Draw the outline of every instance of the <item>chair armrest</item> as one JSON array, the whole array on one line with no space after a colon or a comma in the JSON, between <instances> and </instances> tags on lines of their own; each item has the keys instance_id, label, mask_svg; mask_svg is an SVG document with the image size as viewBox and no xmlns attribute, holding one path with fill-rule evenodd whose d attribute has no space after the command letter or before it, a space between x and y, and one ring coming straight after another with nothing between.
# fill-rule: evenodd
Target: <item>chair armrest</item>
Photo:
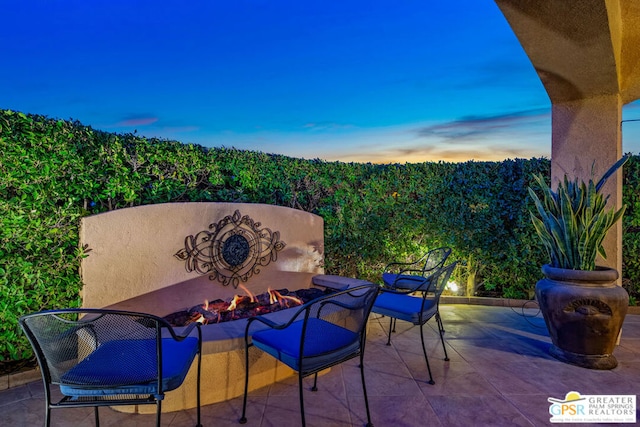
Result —
<instances>
[{"instance_id":1,"label":"chair armrest","mask_svg":"<svg viewBox=\"0 0 640 427\"><path fill-rule=\"evenodd\" d=\"M384 277L389 273L385 273L383 276L383 290L387 290L391 289L398 290L408 290L409 292L424 291L430 284L431 279L430 276L425 277L419 274L398 274L390 273L391 277Z\"/></svg>"},{"instance_id":2,"label":"chair armrest","mask_svg":"<svg viewBox=\"0 0 640 427\"><path fill-rule=\"evenodd\" d=\"M263 315L257 316L252 317L247 320L247 324L245 328L245 341L248 342L249 330L253 322L258 322L262 323L270 328L275 329L284 329L292 324L298 317L301 313L308 309L309 305L314 301L311 301L301 306L298 310L287 322L283 323L277 323L267 318Z\"/></svg>"},{"instance_id":3,"label":"chair armrest","mask_svg":"<svg viewBox=\"0 0 640 427\"><path fill-rule=\"evenodd\" d=\"M146 315L147 318L156 322L157 322L160 329L166 329L170 334L171 338L179 342L185 339L190 336L194 328L198 328L198 338L201 342L201 328L202 324L199 322L193 322L188 325L185 329L181 329L180 333L176 332L175 328L163 318L153 315Z\"/></svg>"},{"instance_id":4,"label":"chair armrest","mask_svg":"<svg viewBox=\"0 0 640 427\"><path fill-rule=\"evenodd\" d=\"M399 275L417 275L422 276L423 274L423 270L419 269L411 268L408 268L399 270L398 276ZM409 274L411 273L418 273L416 274Z\"/></svg>"},{"instance_id":5,"label":"chair armrest","mask_svg":"<svg viewBox=\"0 0 640 427\"><path fill-rule=\"evenodd\" d=\"M416 291L413 289L402 289L385 287L381 287L381 292L384 293L390 293L402 295L406 295L414 293Z\"/></svg>"},{"instance_id":6,"label":"chair armrest","mask_svg":"<svg viewBox=\"0 0 640 427\"><path fill-rule=\"evenodd\" d=\"M297 320L302 313L309 312L312 306L319 304L321 309L325 304L330 303L349 309L358 308L344 303L331 300L337 295L362 289L367 286L356 286L358 287L348 289L327 295L311 300L299 307L295 314L292 315L287 322L279 324L266 318L262 315L249 318L245 330L245 341L248 342L249 330L253 322L258 321L273 329L284 329L291 325L295 321Z\"/></svg>"},{"instance_id":7,"label":"chair armrest","mask_svg":"<svg viewBox=\"0 0 640 427\"><path fill-rule=\"evenodd\" d=\"M266 325L271 328L277 329L281 329L285 327L292 322L286 322L288 323L281 324L274 322L269 319L259 316L255 316L248 319L246 329L248 330L251 323L255 321L258 321Z\"/></svg>"},{"instance_id":8,"label":"chair armrest","mask_svg":"<svg viewBox=\"0 0 640 427\"><path fill-rule=\"evenodd\" d=\"M198 333L199 337L201 333L200 329L202 325L200 322L193 322L186 327L186 329L182 330L180 334L176 333L174 329L172 327L170 330L172 336L175 340L180 341L181 341L190 336L194 328L198 327Z\"/></svg>"},{"instance_id":9,"label":"chair armrest","mask_svg":"<svg viewBox=\"0 0 640 427\"><path fill-rule=\"evenodd\" d=\"M387 264L382 272L393 272L392 270L396 269L401 272L404 271L423 271L418 268L410 268L413 266L420 264L422 260L411 262L394 262Z\"/></svg>"},{"instance_id":10,"label":"chair armrest","mask_svg":"<svg viewBox=\"0 0 640 427\"><path fill-rule=\"evenodd\" d=\"M262 316L257 316L249 318L246 325L245 330L244 336L245 346L247 349L254 343L250 343L249 332L253 322L259 322L263 324L272 329L284 329L291 325L298 316L301 311L298 311L290 320L283 324L277 323L273 321Z\"/></svg>"},{"instance_id":11,"label":"chair armrest","mask_svg":"<svg viewBox=\"0 0 640 427\"><path fill-rule=\"evenodd\" d=\"M343 303L345 302L338 301L328 300L330 301L325 301L320 304L320 308L319 311L323 309L321 308L328 304L332 304L343 308L351 310L359 307L354 305Z\"/></svg>"},{"instance_id":12,"label":"chair armrest","mask_svg":"<svg viewBox=\"0 0 640 427\"><path fill-rule=\"evenodd\" d=\"M340 307L347 310L352 310L350 309L356 308L355 307L349 304L344 303L344 302L328 300L329 301L324 301L319 304L319 307L317 313L318 317L321 317L321 313L324 307L325 307L330 304L333 305Z\"/></svg>"},{"instance_id":13,"label":"chair armrest","mask_svg":"<svg viewBox=\"0 0 640 427\"><path fill-rule=\"evenodd\" d=\"M406 264L404 263L397 262L393 262L388 264L384 267L383 272L389 272L397 266L401 266Z\"/></svg>"}]
</instances>

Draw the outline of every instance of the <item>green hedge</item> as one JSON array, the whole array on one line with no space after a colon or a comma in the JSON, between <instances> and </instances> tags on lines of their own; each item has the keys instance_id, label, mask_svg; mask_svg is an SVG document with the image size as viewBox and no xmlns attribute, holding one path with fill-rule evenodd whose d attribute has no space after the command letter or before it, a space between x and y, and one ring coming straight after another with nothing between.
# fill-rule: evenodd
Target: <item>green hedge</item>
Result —
<instances>
[{"instance_id":1,"label":"green hedge","mask_svg":"<svg viewBox=\"0 0 640 427\"><path fill-rule=\"evenodd\" d=\"M640 301L640 257L637 255L640 254L640 157L634 154L624 166L623 196L623 200L627 207L623 220L623 261L622 277L623 285L628 291L630 295L630 304L637 305Z\"/></svg>"},{"instance_id":2,"label":"green hedge","mask_svg":"<svg viewBox=\"0 0 640 427\"><path fill-rule=\"evenodd\" d=\"M408 260L421 254L428 248L444 245L453 247L453 258L463 261L464 267L456 270L456 280L471 294L478 290L506 297L529 298L546 258L534 235L527 211L529 203L526 190L533 173L549 174L550 162L545 159L522 159L493 162L394 164L381 165L307 160L230 148L209 148L170 141L101 132L74 122L0 110L0 221L0 360L23 359L32 354L16 322L19 316L36 310L79 305L80 281L78 271L85 249L79 247L78 226L81 217L128 206L181 201L215 201L265 203L290 207L321 215L325 222L325 272L378 281L383 267L391 260ZM640 162L635 156L625 167L625 201L631 205L624 220L625 230L640 229L640 201L638 197ZM633 295L637 294L640 271L636 254L640 235L629 232L624 235L624 283Z\"/></svg>"}]
</instances>

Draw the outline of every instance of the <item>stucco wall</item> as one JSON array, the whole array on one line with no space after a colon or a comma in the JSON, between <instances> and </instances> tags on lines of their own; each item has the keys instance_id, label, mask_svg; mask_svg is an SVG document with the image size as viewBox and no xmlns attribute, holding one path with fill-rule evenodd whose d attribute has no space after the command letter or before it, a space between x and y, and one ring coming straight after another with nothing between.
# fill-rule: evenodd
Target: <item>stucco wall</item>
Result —
<instances>
[{"instance_id":1,"label":"stucco wall","mask_svg":"<svg viewBox=\"0 0 640 427\"><path fill-rule=\"evenodd\" d=\"M253 293L265 292L267 288L301 287L296 282L303 280L308 288L311 284L311 277L316 274L323 274L324 248L324 225L321 217L303 211L271 205L227 203L169 203L142 206L117 210L84 218L81 223L80 240L82 245L87 245L90 250L80 266L83 283L82 295L84 307L105 307L183 282L203 284L196 292L185 290L181 298L193 297L193 304L199 303L203 294L208 298L225 298L241 292L233 288L186 270L185 262L173 255L185 246L185 237L208 229L210 225L237 211L260 223L260 227L279 232L285 247L277 253L277 260L261 267L245 284Z\"/></svg>"}]
</instances>

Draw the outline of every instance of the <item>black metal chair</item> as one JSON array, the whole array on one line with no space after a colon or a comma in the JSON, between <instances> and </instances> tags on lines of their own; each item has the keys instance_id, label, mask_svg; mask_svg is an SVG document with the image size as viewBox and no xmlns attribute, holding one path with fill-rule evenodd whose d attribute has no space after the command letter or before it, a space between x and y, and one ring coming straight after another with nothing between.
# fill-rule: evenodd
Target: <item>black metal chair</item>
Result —
<instances>
[{"instance_id":1,"label":"black metal chair","mask_svg":"<svg viewBox=\"0 0 640 427\"><path fill-rule=\"evenodd\" d=\"M157 404L156 423L160 427L162 401L166 392L178 388L183 382L197 354L197 426L200 426L200 358L202 341L200 323L192 323L179 334L163 319L149 314L105 309L63 309L38 312L21 317L19 321L33 348L41 371L44 384L46 404L45 426L50 426L51 408L94 407L96 426L99 426L99 406ZM58 385L63 397L56 404L51 400L51 385Z\"/></svg>"},{"instance_id":2,"label":"black metal chair","mask_svg":"<svg viewBox=\"0 0 640 427\"><path fill-rule=\"evenodd\" d=\"M247 422L246 412L249 376L249 347L254 346L269 354L298 372L300 405L302 425L306 425L304 408L303 385L303 378L315 373L312 390L317 391L317 373L323 370L359 356L362 383L366 408L368 426L372 426L365 383L363 358L365 345L366 325L373 303L378 293L379 285L368 284L333 293L308 302L299 308L287 323L277 324L262 315L249 319L245 332L245 352L246 374L242 416L239 421L243 424ZM251 335L250 331L255 322L263 323L262 328Z\"/></svg>"},{"instance_id":3,"label":"black metal chair","mask_svg":"<svg viewBox=\"0 0 640 427\"><path fill-rule=\"evenodd\" d=\"M441 247L429 251L418 260L410 262L392 262L385 267L382 277L385 286L389 288L400 289L413 289L414 291L428 288L430 283L430 276L444 265L452 250L447 247ZM422 286L417 287L418 283Z\"/></svg>"},{"instance_id":4,"label":"black metal chair","mask_svg":"<svg viewBox=\"0 0 640 427\"><path fill-rule=\"evenodd\" d=\"M446 267L442 267L428 278L428 284L425 283L427 278L422 281L414 281L414 288L400 289L393 287L382 287L382 291L375 301L372 312L390 317L390 321L387 346L391 344L391 334L395 327L395 321L398 319L409 322L420 326L420 332L422 347L430 379L429 384L435 384L430 367L424 340L423 325L434 316L436 319L439 333L445 357L445 362L449 360L444 340L444 329L439 311L439 299L457 263L453 262Z\"/></svg>"}]
</instances>

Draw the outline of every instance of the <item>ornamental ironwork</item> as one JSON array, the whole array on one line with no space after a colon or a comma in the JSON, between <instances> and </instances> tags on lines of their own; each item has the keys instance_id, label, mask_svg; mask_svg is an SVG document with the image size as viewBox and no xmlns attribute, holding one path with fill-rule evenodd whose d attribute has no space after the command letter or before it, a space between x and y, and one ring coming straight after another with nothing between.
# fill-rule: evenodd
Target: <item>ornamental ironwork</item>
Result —
<instances>
[{"instance_id":1,"label":"ornamental ironwork","mask_svg":"<svg viewBox=\"0 0 640 427\"><path fill-rule=\"evenodd\" d=\"M173 255L179 259L185 261L185 267L188 272L196 272L200 274L209 274L210 280L217 280L225 286L231 285L236 289L241 281L245 282L255 274L259 274L262 268L270 263L277 260L277 253L287 245L281 240L279 231L272 231L267 228L261 228L261 223L253 220L247 215L242 216L237 209L233 215L225 216L222 220L209 225L209 230L205 230L185 238L185 246Z\"/></svg>"},{"instance_id":2,"label":"ornamental ironwork","mask_svg":"<svg viewBox=\"0 0 640 427\"><path fill-rule=\"evenodd\" d=\"M599 300L591 298L580 298L582 299L577 299L570 302L563 308L564 313L577 312L586 316L599 314L603 315L612 316L612 309L606 302Z\"/></svg>"}]
</instances>

